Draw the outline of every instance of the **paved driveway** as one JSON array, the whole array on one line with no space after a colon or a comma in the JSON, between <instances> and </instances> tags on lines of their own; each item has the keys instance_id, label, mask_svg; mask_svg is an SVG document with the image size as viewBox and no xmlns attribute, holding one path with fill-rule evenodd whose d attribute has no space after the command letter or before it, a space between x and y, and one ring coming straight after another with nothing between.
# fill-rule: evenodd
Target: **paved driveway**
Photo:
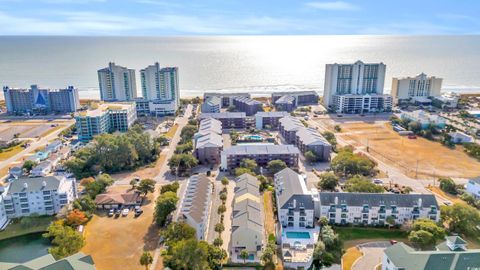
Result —
<instances>
[{"instance_id":1,"label":"paved driveway","mask_svg":"<svg viewBox=\"0 0 480 270\"><path fill-rule=\"evenodd\" d=\"M352 270L374 270L376 265L382 262L383 254L384 250L391 245L388 241L379 241L377 242L371 242L363 244L358 246L360 250L364 255L355 262L352 267Z\"/></svg>"}]
</instances>

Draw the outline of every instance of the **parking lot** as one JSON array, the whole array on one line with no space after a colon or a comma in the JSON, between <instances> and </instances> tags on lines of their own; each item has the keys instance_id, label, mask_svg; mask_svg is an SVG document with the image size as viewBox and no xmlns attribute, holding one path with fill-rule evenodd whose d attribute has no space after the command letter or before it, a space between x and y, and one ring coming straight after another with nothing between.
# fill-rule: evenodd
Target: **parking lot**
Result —
<instances>
[{"instance_id":1,"label":"parking lot","mask_svg":"<svg viewBox=\"0 0 480 270\"><path fill-rule=\"evenodd\" d=\"M352 266L352 270L371 270L375 269L375 266L381 263L383 256L384 251L387 247L391 246L391 243L387 241L379 241L377 242L371 242L363 244L358 246L360 250L364 255L357 260Z\"/></svg>"},{"instance_id":2,"label":"parking lot","mask_svg":"<svg viewBox=\"0 0 480 270\"><path fill-rule=\"evenodd\" d=\"M133 211L130 211L127 216L111 217L107 217L108 210L99 211L85 227L85 234L86 244L81 252L92 255L98 270L99 269L111 270L116 269L145 269L137 262L144 250L148 250L153 254L158 241L158 228L152 224L153 220L154 203L152 200L159 194L160 185L157 184L155 194L149 194L144 202L142 209L145 212L136 218ZM129 188L129 186L123 185L119 185L109 187L117 191L121 191Z\"/></svg>"}]
</instances>

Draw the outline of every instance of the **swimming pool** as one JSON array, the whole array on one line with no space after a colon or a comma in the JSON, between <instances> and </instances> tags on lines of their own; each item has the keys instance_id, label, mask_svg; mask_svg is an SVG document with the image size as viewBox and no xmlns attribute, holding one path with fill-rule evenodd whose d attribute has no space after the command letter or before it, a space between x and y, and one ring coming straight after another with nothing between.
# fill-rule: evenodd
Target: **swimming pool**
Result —
<instances>
[{"instance_id":1,"label":"swimming pool","mask_svg":"<svg viewBox=\"0 0 480 270\"><path fill-rule=\"evenodd\" d=\"M263 137L259 135L249 135L244 137L247 139L252 140L263 140Z\"/></svg>"},{"instance_id":2,"label":"swimming pool","mask_svg":"<svg viewBox=\"0 0 480 270\"><path fill-rule=\"evenodd\" d=\"M301 232L287 231L286 234L287 238L292 239L309 239L310 237L310 233L308 232Z\"/></svg>"}]
</instances>

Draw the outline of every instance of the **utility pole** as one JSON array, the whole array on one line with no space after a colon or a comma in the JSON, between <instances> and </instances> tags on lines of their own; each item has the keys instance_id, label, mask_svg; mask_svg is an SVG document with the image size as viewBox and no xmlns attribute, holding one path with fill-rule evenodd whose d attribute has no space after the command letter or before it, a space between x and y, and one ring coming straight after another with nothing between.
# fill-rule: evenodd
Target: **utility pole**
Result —
<instances>
[{"instance_id":1,"label":"utility pole","mask_svg":"<svg viewBox=\"0 0 480 270\"><path fill-rule=\"evenodd\" d=\"M419 161L417 158L416 165L416 173L415 178L418 179L418 167Z\"/></svg>"}]
</instances>

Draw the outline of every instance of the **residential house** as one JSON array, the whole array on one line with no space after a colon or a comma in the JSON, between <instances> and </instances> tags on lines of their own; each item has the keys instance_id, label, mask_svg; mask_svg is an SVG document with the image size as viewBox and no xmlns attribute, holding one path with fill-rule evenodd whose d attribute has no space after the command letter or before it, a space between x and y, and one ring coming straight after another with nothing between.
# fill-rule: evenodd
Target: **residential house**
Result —
<instances>
[{"instance_id":1,"label":"residential house","mask_svg":"<svg viewBox=\"0 0 480 270\"><path fill-rule=\"evenodd\" d=\"M213 184L207 176L203 174L197 174L190 177L188 181L184 197L180 207L180 215L179 219L184 221L196 230L196 236L198 240L202 240L206 239L206 234L208 230L209 214L211 206L211 198L213 190Z\"/></svg>"},{"instance_id":2,"label":"residential house","mask_svg":"<svg viewBox=\"0 0 480 270\"><path fill-rule=\"evenodd\" d=\"M474 177L476 178L469 179L466 186L466 192L470 194L475 197L475 198L480 199L480 177Z\"/></svg>"},{"instance_id":3,"label":"residential house","mask_svg":"<svg viewBox=\"0 0 480 270\"><path fill-rule=\"evenodd\" d=\"M220 97L216 96L211 96L204 100L204 101L201 106L201 112L204 113L219 113L222 106L221 102L222 102Z\"/></svg>"},{"instance_id":4,"label":"residential house","mask_svg":"<svg viewBox=\"0 0 480 270\"><path fill-rule=\"evenodd\" d=\"M141 194L135 191L126 192L120 193L116 192L100 194L95 197L95 203L98 209L119 209L125 207L131 207L141 205L142 199Z\"/></svg>"},{"instance_id":5,"label":"residential house","mask_svg":"<svg viewBox=\"0 0 480 270\"><path fill-rule=\"evenodd\" d=\"M430 270L448 270L452 269L457 270L469 270L478 268L480 265L480 249L467 249L467 242L458 236L447 236L445 241L436 246L435 250L418 251L402 242L393 245L385 249L384 252L381 267L382 270Z\"/></svg>"},{"instance_id":6,"label":"residential house","mask_svg":"<svg viewBox=\"0 0 480 270\"><path fill-rule=\"evenodd\" d=\"M305 179L290 168L287 168L274 175L275 187L275 192L278 214L278 218L280 225L276 234L280 236L284 266L296 269L309 269L313 260L313 254L314 246L318 239L319 227L315 225L315 205L318 200L316 193L307 190Z\"/></svg>"},{"instance_id":7,"label":"residential house","mask_svg":"<svg viewBox=\"0 0 480 270\"><path fill-rule=\"evenodd\" d=\"M454 131L456 132L452 132L448 133L450 136L451 137L450 141L453 143L458 144L467 143L471 143L475 142L475 140L473 136L471 136L459 131Z\"/></svg>"},{"instance_id":8,"label":"residential house","mask_svg":"<svg viewBox=\"0 0 480 270\"><path fill-rule=\"evenodd\" d=\"M298 130L295 135L296 135L295 144L303 154L310 151L316 155L318 161L329 161L332 148L331 144L319 133L316 129L303 127Z\"/></svg>"},{"instance_id":9,"label":"residential house","mask_svg":"<svg viewBox=\"0 0 480 270\"><path fill-rule=\"evenodd\" d=\"M230 257L233 262L244 262L243 258L239 257L243 249L249 252L249 256L246 261L251 262L260 262L261 254L265 241L264 226L263 215L264 217L263 200L259 192L259 181L253 176L249 174L244 174L236 178L236 184L234 202L232 217L232 229L230 245Z\"/></svg>"},{"instance_id":10,"label":"residential house","mask_svg":"<svg viewBox=\"0 0 480 270\"><path fill-rule=\"evenodd\" d=\"M434 195L430 194L402 194L380 193L350 193L342 192L338 193L326 192L319 192L320 202L319 209L320 213L319 217L327 217L331 224L352 224L375 225L387 225L387 217L393 217L396 224L401 225L419 218L427 218L432 220L438 222L440 218L440 210Z\"/></svg>"},{"instance_id":11,"label":"residential house","mask_svg":"<svg viewBox=\"0 0 480 270\"><path fill-rule=\"evenodd\" d=\"M422 129L426 129L432 126L436 128L441 129L445 128L446 124L446 119L438 115L432 114L422 110L415 110L417 111L409 112L403 112L401 115L401 119L409 120L410 121L419 123Z\"/></svg>"},{"instance_id":12,"label":"residential house","mask_svg":"<svg viewBox=\"0 0 480 270\"><path fill-rule=\"evenodd\" d=\"M34 177L44 177L51 173L53 169L53 165L51 161L50 160L46 160L41 162L31 170L30 175Z\"/></svg>"}]
</instances>

